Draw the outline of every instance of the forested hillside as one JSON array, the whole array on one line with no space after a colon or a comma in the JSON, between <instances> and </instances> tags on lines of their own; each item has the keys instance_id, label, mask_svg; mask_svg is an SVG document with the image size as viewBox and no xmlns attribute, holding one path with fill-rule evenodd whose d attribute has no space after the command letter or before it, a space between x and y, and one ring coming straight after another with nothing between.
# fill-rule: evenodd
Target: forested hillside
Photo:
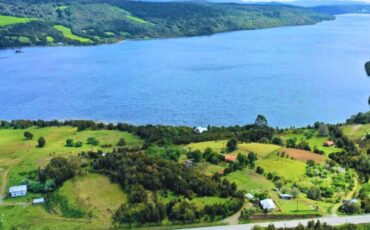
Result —
<instances>
[{"instance_id":1,"label":"forested hillside","mask_svg":"<svg viewBox=\"0 0 370 230\"><path fill-rule=\"evenodd\" d=\"M219 32L248 29L253 29L291 25L313 24L325 20L333 19L333 16L319 13L309 9L299 7L278 5L255 5L178 2L157 3L112 0L60 1L23 0L11 1L0 1L0 47L26 46L33 45L44 45L67 44L86 45L115 42L126 39L139 39L186 36L204 35Z\"/></svg>"}]
</instances>

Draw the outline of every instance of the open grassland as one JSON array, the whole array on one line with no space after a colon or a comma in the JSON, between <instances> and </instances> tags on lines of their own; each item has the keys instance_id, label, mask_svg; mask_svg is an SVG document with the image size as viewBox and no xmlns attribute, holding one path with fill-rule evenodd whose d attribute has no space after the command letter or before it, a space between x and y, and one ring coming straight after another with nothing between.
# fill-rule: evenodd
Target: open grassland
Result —
<instances>
[{"instance_id":1,"label":"open grassland","mask_svg":"<svg viewBox=\"0 0 370 230\"><path fill-rule=\"evenodd\" d=\"M49 127L47 128L32 128L24 130L10 129L4 129L0 130L0 168L7 169L7 170L0 171L3 174L9 170L8 181L8 185L17 185L23 180L26 174L47 164L49 160L57 155L64 155L69 156L80 153L81 151L96 150L101 149L104 151L111 151L116 145L120 138L124 138L129 146L138 146L142 144L141 139L126 132L113 131L107 130L77 132L77 128L67 127ZM83 146L78 148L65 146L66 140L68 138L73 138L74 140L83 142ZM87 137L95 137L100 141L100 146L93 146L86 143ZM46 143L45 147L41 148L36 147L38 137L43 137L46 139ZM26 131L30 131L34 136L33 140L25 140L22 134ZM112 147L102 148L101 145L110 145Z\"/></svg>"},{"instance_id":2,"label":"open grassland","mask_svg":"<svg viewBox=\"0 0 370 230\"><path fill-rule=\"evenodd\" d=\"M20 205L4 205L0 207L1 218L2 225L6 227L5 229L54 229L58 230L69 229L93 229L94 225L91 220L79 219L70 219L59 217L55 215L49 214L42 206Z\"/></svg>"},{"instance_id":3,"label":"open grassland","mask_svg":"<svg viewBox=\"0 0 370 230\"><path fill-rule=\"evenodd\" d=\"M218 173L222 174L227 165L220 165L212 164L204 162L200 162L202 163L199 163L194 166L200 173L205 175L210 176L215 175L213 174Z\"/></svg>"},{"instance_id":4,"label":"open grassland","mask_svg":"<svg viewBox=\"0 0 370 230\"><path fill-rule=\"evenodd\" d=\"M0 27L3 26L7 26L15 24L23 23L27 23L39 19L33 18L28 18L18 17L10 16L0 15Z\"/></svg>"},{"instance_id":5,"label":"open grassland","mask_svg":"<svg viewBox=\"0 0 370 230\"><path fill-rule=\"evenodd\" d=\"M285 178L286 179L296 181L300 179L301 177L305 175L305 168L306 164L300 161L284 157L281 157L274 154L271 154L268 158L257 160L256 165L260 166L265 169L265 172L269 172L274 173L274 172L278 175Z\"/></svg>"},{"instance_id":6,"label":"open grassland","mask_svg":"<svg viewBox=\"0 0 370 230\"><path fill-rule=\"evenodd\" d=\"M288 148L285 148L280 151L283 152L290 157L296 159L305 163L308 161L306 160L313 160L317 163L323 163L325 160L325 156L308 151L304 150Z\"/></svg>"},{"instance_id":7,"label":"open grassland","mask_svg":"<svg viewBox=\"0 0 370 230\"><path fill-rule=\"evenodd\" d=\"M232 182L235 182L240 190L244 190L252 193L262 191L269 191L273 189L274 188L274 184L263 176L256 173L254 170L245 168L247 169L239 170L231 173L226 176L226 178Z\"/></svg>"},{"instance_id":8,"label":"open grassland","mask_svg":"<svg viewBox=\"0 0 370 230\"><path fill-rule=\"evenodd\" d=\"M366 152L368 148L369 150L370 148L370 139L366 136L370 134L370 124L358 124L356 125L347 125L342 128L344 134L349 137L352 141L356 142L363 151Z\"/></svg>"},{"instance_id":9,"label":"open grassland","mask_svg":"<svg viewBox=\"0 0 370 230\"><path fill-rule=\"evenodd\" d=\"M255 152L258 156L263 158L267 156L271 153L281 148L280 146L270 144L252 143L239 143L238 145L238 149L231 154L233 154L253 152ZM222 140L220 141L213 141L194 143L187 145L188 148L193 150L197 149L203 151L207 148L211 148L216 151L221 152L225 152L227 142L226 140Z\"/></svg>"},{"instance_id":10,"label":"open grassland","mask_svg":"<svg viewBox=\"0 0 370 230\"><path fill-rule=\"evenodd\" d=\"M92 219L102 224L105 228L109 228L112 220L111 218L113 213L118 209L121 204L127 201L126 195L118 184L111 183L108 177L96 174L87 174L89 175L74 178L73 180L68 181L59 189L58 193L67 199L68 204L88 212L92 213Z\"/></svg>"},{"instance_id":11,"label":"open grassland","mask_svg":"<svg viewBox=\"0 0 370 230\"><path fill-rule=\"evenodd\" d=\"M81 37L74 34L73 34L71 29L61 25L54 25L53 28L63 33L63 36L69 39L78 41L84 43L91 43L92 41L90 39Z\"/></svg>"},{"instance_id":12,"label":"open grassland","mask_svg":"<svg viewBox=\"0 0 370 230\"><path fill-rule=\"evenodd\" d=\"M312 150L316 147L318 149L324 151L325 155L327 155L334 152L338 152L342 150L342 149L334 147L335 146L330 147L326 147L322 144L328 140L328 137L319 137L317 131L314 132L312 137L310 138L305 137L304 132L308 132L311 130L304 130L297 134L298 133L292 133L291 129L289 132L281 136L281 138L285 141L289 138L294 138L299 142L303 140L307 142Z\"/></svg>"}]
</instances>

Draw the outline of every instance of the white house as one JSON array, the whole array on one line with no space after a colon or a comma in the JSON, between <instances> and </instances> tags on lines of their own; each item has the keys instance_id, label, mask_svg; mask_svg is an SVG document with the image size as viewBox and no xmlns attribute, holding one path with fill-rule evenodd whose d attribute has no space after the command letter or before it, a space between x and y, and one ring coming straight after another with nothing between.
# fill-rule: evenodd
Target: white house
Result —
<instances>
[{"instance_id":1,"label":"white house","mask_svg":"<svg viewBox=\"0 0 370 230\"><path fill-rule=\"evenodd\" d=\"M263 210L270 211L274 210L276 207L272 199L263 199L265 200L261 200L260 203L261 206Z\"/></svg>"},{"instance_id":2,"label":"white house","mask_svg":"<svg viewBox=\"0 0 370 230\"><path fill-rule=\"evenodd\" d=\"M205 128L199 126L194 128L194 132L199 133L199 134L204 132L208 130L209 129Z\"/></svg>"},{"instance_id":3,"label":"white house","mask_svg":"<svg viewBox=\"0 0 370 230\"><path fill-rule=\"evenodd\" d=\"M45 202L44 198L35 198L37 199L33 199L32 204L41 204Z\"/></svg>"},{"instance_id":4,"label":"white house","mask_svg":"<svg viewBox=\"0 0 370 230\"><path fill-rule=\"evenodd\" d=\"M20 185L18 186L13 186L9 188L9 193L11 197L15 197L24 196L27 194L27 185Z\"/></svg>"}]
</instances>

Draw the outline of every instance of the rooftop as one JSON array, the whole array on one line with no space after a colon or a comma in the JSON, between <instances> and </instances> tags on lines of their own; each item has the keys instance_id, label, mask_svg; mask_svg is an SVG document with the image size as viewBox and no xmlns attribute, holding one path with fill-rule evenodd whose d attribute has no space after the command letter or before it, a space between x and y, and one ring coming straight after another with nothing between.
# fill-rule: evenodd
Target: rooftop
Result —
<instances>
[{"instance_id":1,"label":"rooftop","mask_svg":"<svg viewBox=\"0 0 370 230\"><path fill-rule=\"evenodd\" d=\"M276 207L272 199L263 199L265 200L261 200L260 203L263 209L272 210L270 209L275 209Z\"/></svg>"},{"instance_id":2,"label":"rooftop","mask_svg":"<svg viewBox=\"0 0 370 230\"><path fill-rule=\"evenodd\" d=\"M21 185L17 186L13 186L9 188L9 193L10 193L16 192L27 191L27 185Z\"/></svg>"}]
</instances>

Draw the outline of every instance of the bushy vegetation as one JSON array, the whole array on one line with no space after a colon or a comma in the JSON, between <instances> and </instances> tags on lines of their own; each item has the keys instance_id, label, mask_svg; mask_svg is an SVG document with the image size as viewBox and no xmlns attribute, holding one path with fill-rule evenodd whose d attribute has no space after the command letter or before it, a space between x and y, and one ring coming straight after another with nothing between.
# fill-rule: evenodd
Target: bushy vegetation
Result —
<instances>
[{"instance_id":1,"label":"bushy vegetation","mask_svg":"<svg viewBox=\"0 0 370 230\"><path fill-rule=\"evenodd\" d=\"M369 61L365 63L365 69L368 76L370 76L370 61Z\"/></svg>"},{"instance_id":2,"label":"bushy vegetation","mask_svg":"<svg viewBox=\"0 0 370 230\"><path fill-rule=\"evenodd\" d=\"M312 24L327 19L333 19L333 16L317 13L312 10L298 7L278 5L261 5L221 4L186 2L143 2L112 0L58 1L12 1L8 0L0 2L0 14L4 17L13 16L11 22L0 28L1 37L0 42L0 47L4 47L24 45L42 45L62 43L67 44L94 44L112 42L124 39L188 36L201 35L233 30L252 29L290 25ZM28 40L20 39L25 36Z\"/></svg>"}]
</instances>

